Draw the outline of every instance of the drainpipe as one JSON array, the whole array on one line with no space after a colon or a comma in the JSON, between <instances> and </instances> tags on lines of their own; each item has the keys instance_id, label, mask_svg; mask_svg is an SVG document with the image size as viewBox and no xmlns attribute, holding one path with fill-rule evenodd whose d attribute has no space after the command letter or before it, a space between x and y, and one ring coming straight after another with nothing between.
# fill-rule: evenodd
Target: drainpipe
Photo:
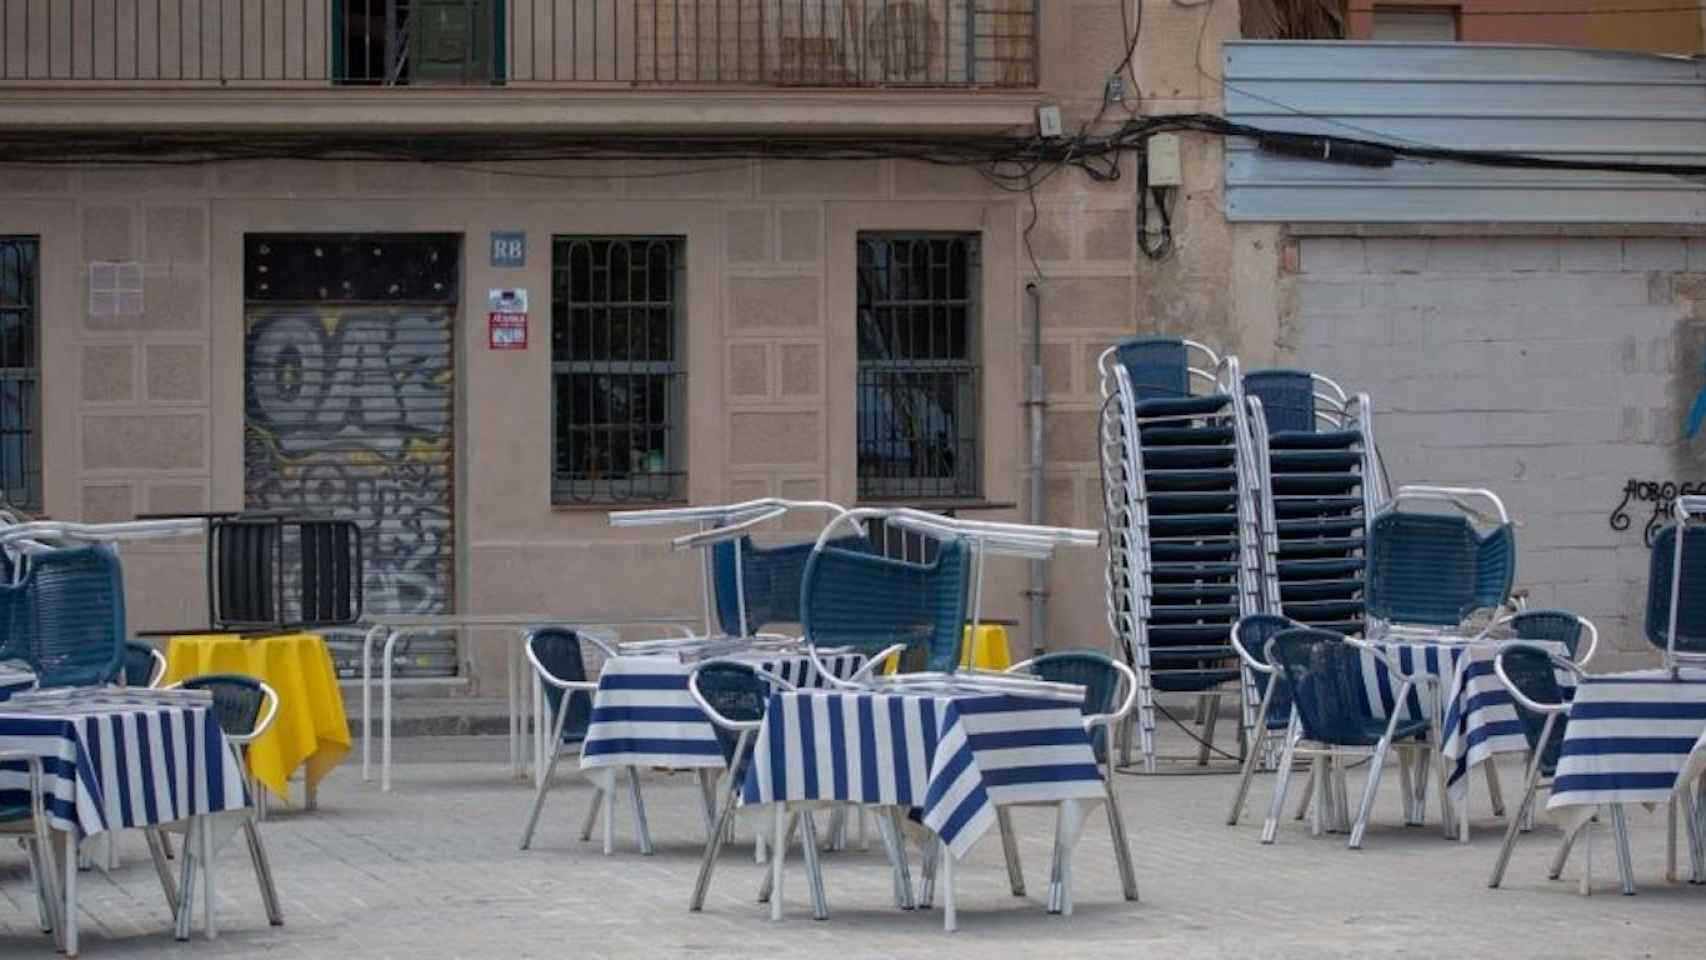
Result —
<instances>
[{"instance_id":1,"label":"drainpipe","mask_svg":"<svg viewBox=\"0 0 1706 960\"><path fill-rule=\"evenodd\" d=\"M1029 522L1039 525L1044 522L1044 424L1045 398L1041 345L1040 294L1038 282L1033 280L1026 284L1027 301L1031 315L1032 353L1026 406L1028 410L1030 437L1030 495ZM1046 574L1043 560L1031 560L1030 565L1030 583L1026 593L1029 605L1029 627L1032 657L1043 653L1046 634Z\"/></svg>"}]
</instances>

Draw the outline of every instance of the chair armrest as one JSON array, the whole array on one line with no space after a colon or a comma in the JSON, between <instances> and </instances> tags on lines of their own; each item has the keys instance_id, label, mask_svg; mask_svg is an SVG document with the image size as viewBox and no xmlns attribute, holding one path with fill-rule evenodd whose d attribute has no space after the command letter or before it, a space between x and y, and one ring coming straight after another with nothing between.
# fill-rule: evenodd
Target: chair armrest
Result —
<instances>
[{"instance_id":1,"label":"chair armrest","mask_svg":"<svg viewBox=\"0 0 1706 960\"><path fill-rule=\"evenodd\" d=\"M1489 520L1494 519L1473 506L1470 501L1480 499L1488 501L1495 509L1498 523L1507 524L1511 521L1502 500L1493 491L1483 488L1459 487L1427 485L1401 485L1389 502L1394 505L1403 499L1426 500L1450 503L1469 514Z\"/></svg>"},{"instance_id":2,"label":"chair armrest","mask_svg":"<svg viewBox=\"0 0 1706 960\"><path fill-rule=\"evenodd\" d=\"M1577 618L1587 635L1588 642L1586 650L1575 661L1576 667L1584 667L1592 658L1597 649L1599 642L1599 635L1596 625L1590 620L1578 614Z\"/></svg>"},{"instance_id":3,"label":"chair armrest","mask_svg":"<svg viewBox=\"0 0 1706 960\"><path fill-rule=\"evenodd\" d=\"M869 659L845 681L835 676L818 658L814 647L808 644L807 652L822 678L833 686L844 689L856 689L862 687L871 677L872 671L883 665L891 657L905 650L908 646L904 643L892 644Z\"/></svg>"},{"instance_id":4,"label":"chair armrest","mask_svg":"<svg viewBox=\"0 0 1706 960\"><path fill-rule=\"evenodd\" d=\"M1555 669L1561 669L1570 674L1578 684L1586 675L1576 663L1553 653L1540 645L1527 642L1517 641L1502 646L1494 658L1494 671L1507 692L1519 705L1542 714L1557 714L1567 712L1571 707L1570 701L1544 705L1525 696L1510 679L1504 667L1504 652L1519 648L1535 651L1547 657Z\"/></svg>"},{"instance_id":5,"label":"chair armrest","mask_svg":"<svg viewBox=\"0 0 1706 960\"><path fill-rule=\"evenodd\" d=\"M708 547L720 542L736 539L751 529L782 516L788 512L786 507L776 507L749 516L737 522L690 533L674 538L670 541L672 549L679 550Z\"/></svg>"}]
</instances>

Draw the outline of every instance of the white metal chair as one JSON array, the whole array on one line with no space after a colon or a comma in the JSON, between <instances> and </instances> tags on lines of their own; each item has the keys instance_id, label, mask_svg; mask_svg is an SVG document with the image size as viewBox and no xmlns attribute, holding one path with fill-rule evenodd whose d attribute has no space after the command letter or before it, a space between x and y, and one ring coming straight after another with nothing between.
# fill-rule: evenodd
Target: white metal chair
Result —
<instances>
[{"instance_id":1,"label":"white metal chair","mask_svg":"<svg viewBox=\"0 0 1706 960\"><path fill-rule=\"evenodd\" d=\"M566 746L583 744L590 726L592 698L599 685L591 677L582 653L581 642L591 643L606 659L616 656L613 650L590 633L559 627L545 627L528 632L523 646L526 658L545 689L553 746L550 761L539 783L520 844L522 850L529 849L547 795L552 786L555 770ZM614 853L614 797L605 798L605 788L598 785L579 834L582 841L588 841L602 805L604 814L603 852L607 855ZM637 771L627 770L642 854L653 853ZM610 787L613 791L622 771L610 770Z\"/></svg>"},{"instance_id":2,"label":"white metal chair","mask_svg":"<svg viewBox=\"0 0 1706 960\"><path fill-rule=\"evenodd\" d=\"M1561 671L1577 683L1585 676L1578 663L1534 643L1514 642L1501 647L1494 660L1494 671L1516 704L1520 722L1529 745L1529 758L1523 792L1515 813L1509 818L1504 839L1489 882L1489 888L1500 886L1518 835L1523 826L1540 787L1548 786L1556 770L1570 706L1556 677ZM1570 835L1560 846L1548 874L1553 880L1559 876L1575 837ZM1626 833L1619 806L1614 814L1621 851L1626 851ZM1633 892L1633 881L1625 874L1626 891ZM1585 872L1582 884L1585 892L1589 879ZM1627 859L1626 852L1620 855L1620 865Z\"/></svg>"},{"instance_id":3,"label":"white metal chair","mask_svg":"<svg viewBox=\"0 0 1706 960\"><path fill-rule=\"evenodd\" d=\"M232 674L214 674L193 677L166 687L207 690L214 698L211 707L227 740L235 747L242 776L256 804L255 813L242 816L242 829L270 925L283 925L283 916L268 857L256 826L264 801L265 788L255 779L247 763L247 747L268 731L276 718L280 701L276 690L254 677ZM187 939L194 906L194 880L197 860L202 861L205 896L204 916L209 937L215 934L212 860L215 852L209 826L205 823L193 833L187 824L173 828L186 834L177 902L172 903L177 919L178 939ZM190 843L197 843L200 850L190 850Z\"/></svg>"},{"instance_id":4,"label":"white metal chair","mask_svg":"<svg viewBox=\"0 0 1706 960\"><path fill-rule=\"evenodd\" d=\"M28 797L26 806L0 807L0 836L13 835L27 852L37 900L42 932L53 932L59 950L64 951L64 926L60 919L64 906L63 894L45 807L42 761L40 757L30 752L14 750L0 752L0 762L24 763L28 777Z\"/></svg>"},{"instance_id":5,"label":"white metal chair","mask_svg":"<svg viewBox=\"0 0 1706 960\"><path fill-rule=\"evenodd\" d=\"M1114 787L1114 737L1135 706L1138 692L1138 678L1128 665L1104 654L1087 651L1063 651L1043 655L1014 665L1006 672L1017 674L1029 673L1045 681L1083 685L1086 691L1083 722L1101 770L1105 793L1104 803L1124 900L1138 901L1138 890L1126 832ZM1048 902L1048 911L1070 915L1072 911L1071 886L1071 848L1065 841L1067 811L1063 807L1054 850ZM1007 806L996 809L1013 895L1024 896L1023 876Z\"/></svg>"}]
</instances>

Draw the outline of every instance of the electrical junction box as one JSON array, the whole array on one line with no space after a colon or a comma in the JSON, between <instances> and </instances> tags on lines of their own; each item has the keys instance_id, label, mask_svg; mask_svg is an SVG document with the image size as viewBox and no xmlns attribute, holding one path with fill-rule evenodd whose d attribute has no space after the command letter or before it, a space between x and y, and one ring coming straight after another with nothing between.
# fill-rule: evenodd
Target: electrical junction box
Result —
<instances>
[{"instance_id":1,"label":"electrical junction box","mask_svg":"<svg viewBox=\"0 0 1706 960\"><path fill-rule=\"evenodd\" d=\"M1039 135L1044 138L1056 138L1062 136L1062 123L1060 109L1055 105L1037 107L1037 118Z\"/></svg>"},{"instance_id":2,"label":"electrical junction box","mask_svg":"<svg viewBox=\"0 0 1706 960\"><path fill-rule=\"evenodd\" d=\"M1152 187L1178 187L1182 185L1180 141L1176 134L1163 133L1154 135L1147 140L1145 147L1148 184Z\"/></svg>"}]
</instances>

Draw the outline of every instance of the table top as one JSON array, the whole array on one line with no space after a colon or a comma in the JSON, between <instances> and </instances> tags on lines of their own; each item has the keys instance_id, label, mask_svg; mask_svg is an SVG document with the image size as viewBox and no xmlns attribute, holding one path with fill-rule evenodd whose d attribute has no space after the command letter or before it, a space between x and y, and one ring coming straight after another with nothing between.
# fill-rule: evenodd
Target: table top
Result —
<instances>
[{"instance_id":1,"label":"table top","mask_svg":"<svg viewBox=\"0 0 1706 960\"><path fill-rule=\"evenodd\" d=\"M445 614L369 614L367 618L373 626L403 630L445 628L469 626L507 626L560 625L609 626L664 624L700 624L704 618L678 616L650 618L637 618L630 616L618 616L606 618L561 614L467 613Z\"/></svg>"}]
</instances>

